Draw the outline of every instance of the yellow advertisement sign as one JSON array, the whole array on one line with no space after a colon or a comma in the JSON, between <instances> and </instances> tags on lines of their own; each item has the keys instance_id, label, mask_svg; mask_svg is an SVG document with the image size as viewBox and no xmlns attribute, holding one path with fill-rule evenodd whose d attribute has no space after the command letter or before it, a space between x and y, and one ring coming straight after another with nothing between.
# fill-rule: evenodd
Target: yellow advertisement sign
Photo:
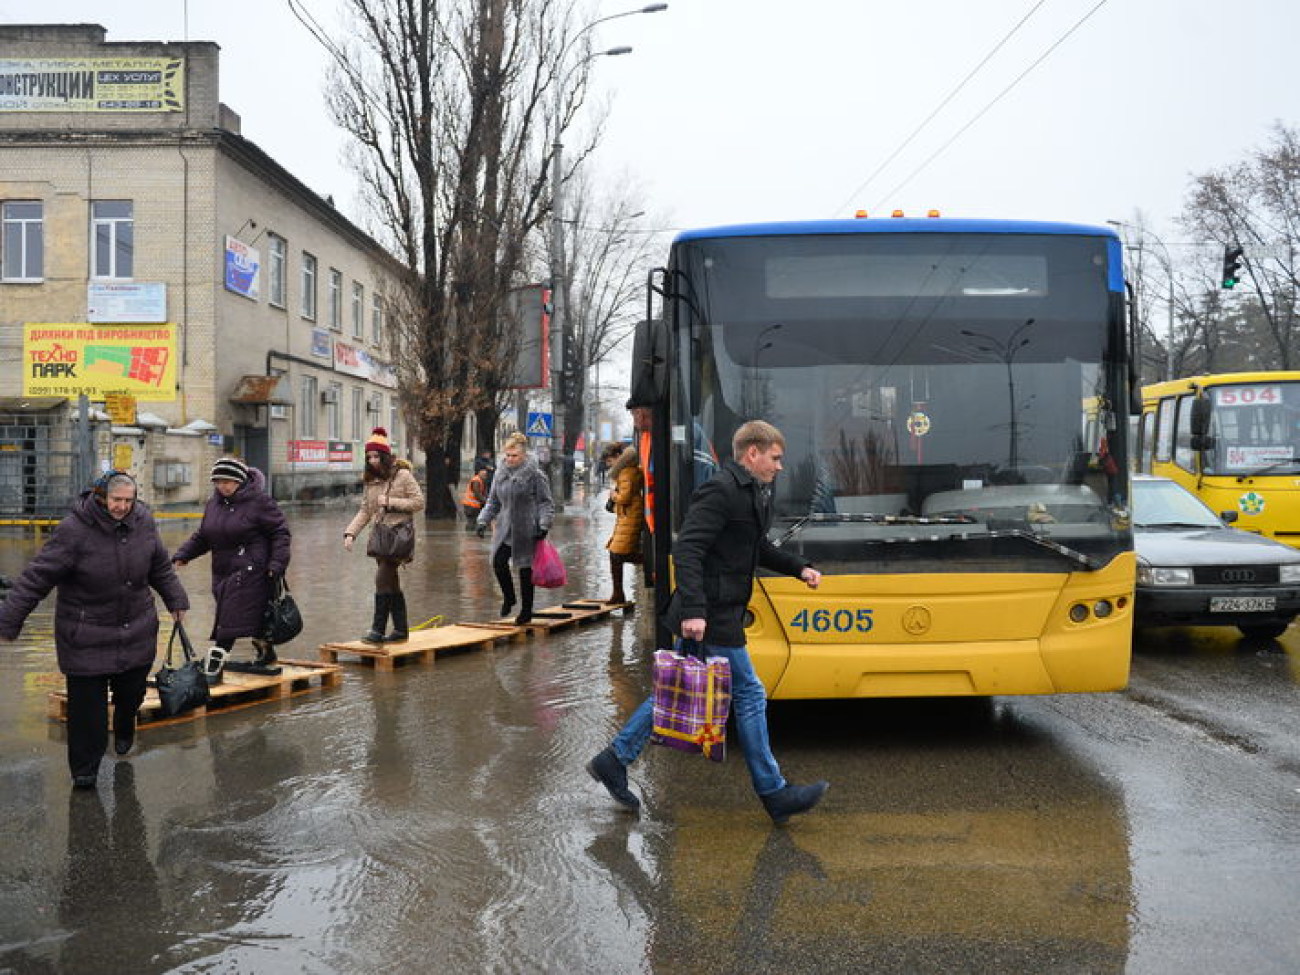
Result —
<instances>
[{"instance_id":1,"label":"yellow advertisement sign","mask_svg":"<svg viewBox=\"0 0 1300 975\"><path fill-rule=\"evenodd\" d=\"M24 396L50 396L74 397L84 394L94 400L103 400L112 395L126 395L142 401L172 401L176 399L176 328L173 324L153 325L24 324L23 362Z\"/></svg>"},{"instance_id":2,"label":"yellow advertisement sign","mask_svg":"<svg viewBox=\"0 0 1300 975\"><path fill-rule=\"evenodd\" d=\"M15 112L176 112L184 109L184 58L121 57L117 58L0 58L0 111Z\"/></svg>"}]
</instances>

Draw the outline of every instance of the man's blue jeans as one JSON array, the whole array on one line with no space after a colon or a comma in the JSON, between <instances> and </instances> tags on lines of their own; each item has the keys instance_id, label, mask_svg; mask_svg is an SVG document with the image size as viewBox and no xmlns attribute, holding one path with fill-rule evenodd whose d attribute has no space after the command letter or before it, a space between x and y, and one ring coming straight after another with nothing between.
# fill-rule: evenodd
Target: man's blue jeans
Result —
<instances>
[{"instance_id":1,"label":"man's blue jeans","mask_svg":"<svg viewBox=\"0 0 1300 975\"><path fill-rule=\"evenodd\" d=\"M730 663L732 682L732 707L739 743L751 776L755 792L760 796L769 795L785 787L786 782L771 751L766 716L766 691L754 670L746 646L727 647L704 643L705 656L725 657ZM653 696L639 706L614 739L612 746L617 757L626 766L637 759L649 739L653 726Z\"/></svg>"}]
</instances>

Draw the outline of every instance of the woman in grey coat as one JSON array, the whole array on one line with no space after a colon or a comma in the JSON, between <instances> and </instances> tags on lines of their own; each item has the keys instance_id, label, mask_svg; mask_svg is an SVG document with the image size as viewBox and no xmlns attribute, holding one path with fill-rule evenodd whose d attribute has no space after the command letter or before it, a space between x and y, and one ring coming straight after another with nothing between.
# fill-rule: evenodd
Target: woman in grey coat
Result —
<instances>
[{"instance_id":1,"label":"woman in grey coat","mask_svg":"<svg viewBox=\"0 0 1300 975\"><path fill-rule=\"evenodd\" d=\"M67 682L67 753L75 787L93 789L108 740L108 697L112 691L115 753L124 756L133 746L137 713L144 697L149 670L157 653L158 618L153 594L156 590L178 623L189 607L189 599L173 568L148 508L137 500L137 484L125 471L109 471L83 494L0 603L0 641L15 640L30 612L55 588L54 633L58 662Z\"/></svg>"},{"instance_id":2,"label":"woman in grey coat","mask_svg":"<svg viewBox=\"0 0 1300 975\"><path fill-rule=\"evenodd\" d=\"M492 557L493 569L503 594L501 615L506 616L515 606L516 594L510 572L511 563L518 570L520 584L521 610L515 621L520 626L532 619L534 596L532 569L533 552L537 541L546 537L552 524L554 508L548 481L527 452L527 438L516 432L506 440L503 464L494 478L488 499L477 520L480 538L493 522Z\"/></svg>"}]
</instances>

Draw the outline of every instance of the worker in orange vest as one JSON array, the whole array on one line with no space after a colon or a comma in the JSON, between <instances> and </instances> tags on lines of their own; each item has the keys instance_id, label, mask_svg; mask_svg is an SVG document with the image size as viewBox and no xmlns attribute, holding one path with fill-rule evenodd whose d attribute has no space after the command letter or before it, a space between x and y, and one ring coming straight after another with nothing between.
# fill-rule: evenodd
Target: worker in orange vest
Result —
<instances>
[{"instance_id":1,"label":"worker in orange vest","mask_svg":"<svg viewBox=\"0 0 1300 975\"><path fill-rule=\"evenodd\" d=\"M478 516L486 502L489 493L494 472L494 467L489 466L480 468L470 479L460 500L467 520L467 530L474 530Z\"/></svg>"}]
</instances>

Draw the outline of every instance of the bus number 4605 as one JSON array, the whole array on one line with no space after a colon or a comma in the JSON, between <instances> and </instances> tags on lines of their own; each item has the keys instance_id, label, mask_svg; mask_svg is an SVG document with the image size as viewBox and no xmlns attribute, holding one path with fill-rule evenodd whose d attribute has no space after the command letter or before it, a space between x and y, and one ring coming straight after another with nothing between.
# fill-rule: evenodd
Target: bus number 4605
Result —
<instances>
[{"instance_id":1,"label":"bus number 4605","mask_svg":"<svg viewBox=\"0 0 1300 975\"><path fill-rule=\"evenodd\" d=\"M825 633L832 630L842 633L854 631L865 633L873 628L872 609L859 609L855 611L843 609L833 611L824 608L814 610L802 609L790 620L789 627L807 632Z\"/></svg>"}]
</instances>

